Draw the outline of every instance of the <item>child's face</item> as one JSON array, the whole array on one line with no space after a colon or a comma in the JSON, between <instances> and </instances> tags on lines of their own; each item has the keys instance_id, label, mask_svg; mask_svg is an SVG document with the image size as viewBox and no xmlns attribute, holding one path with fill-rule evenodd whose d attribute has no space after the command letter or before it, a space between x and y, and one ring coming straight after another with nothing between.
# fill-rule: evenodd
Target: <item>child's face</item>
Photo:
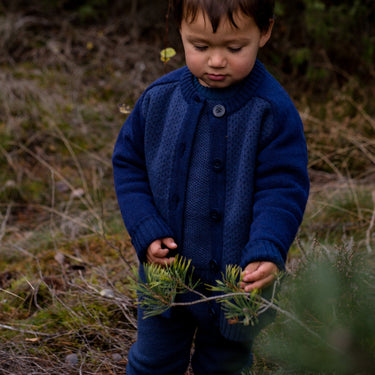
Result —
<instances>
[{"instance_id":1,"label":"child's face","mask_svg":"<svg viewBox=\"0 0 375 375\"><path fill-rule=\"evenodd\" d=\"M272 21L268 31L264 32L260 31L253 18L237 14L233 17L238 28L236 28L226 19L222 19L215 34L212 30L212 27L208 17L199 11L194 21L186 20L182 21L180 30L182 41L184 46L186 63L191 72L196 76L201 84L208 87L217 88L225 88L242 80L251 72L256 60L258 49L264 46L269 39L271 34L273 23Z\"/></svg>"}]
</instances>

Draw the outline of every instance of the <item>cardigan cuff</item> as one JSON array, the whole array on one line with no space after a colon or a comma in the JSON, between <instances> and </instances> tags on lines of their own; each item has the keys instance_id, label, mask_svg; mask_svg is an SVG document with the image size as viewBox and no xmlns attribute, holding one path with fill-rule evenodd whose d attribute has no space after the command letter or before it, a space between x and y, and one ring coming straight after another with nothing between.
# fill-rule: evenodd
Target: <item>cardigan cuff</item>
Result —
<instances>
[{"instance_id":1,"label":"cardigan cuff","mask_svg":"<svg viewBox=\"0 0 375 375\"><path fill-rule=\"evenodd\" d=\"M250 242L246 247L240 263L241 268L243 269L250 263L258 261L265 261L272 262L278 266L279 270L285 270L285 259L282 255L279 249L275 244L270 241L262 240L256 240L258 241Z\"/></svg>"},{"instance_id":2,"label":"cardigan cuff","mask_svg":"<svg viewBox=\"0 0 375 375\"><path fill-rule=\"evenodd\" d=\"M136 227L129 230L129 234L131 238L132 243L137 253L140 263L146 262L146 255L148 246L154 241L158 239L169 237L174 237L172 231L164 221L158 216L154 215L155 216L149 216L143 219Z\"/></svg>"}]
</instances>

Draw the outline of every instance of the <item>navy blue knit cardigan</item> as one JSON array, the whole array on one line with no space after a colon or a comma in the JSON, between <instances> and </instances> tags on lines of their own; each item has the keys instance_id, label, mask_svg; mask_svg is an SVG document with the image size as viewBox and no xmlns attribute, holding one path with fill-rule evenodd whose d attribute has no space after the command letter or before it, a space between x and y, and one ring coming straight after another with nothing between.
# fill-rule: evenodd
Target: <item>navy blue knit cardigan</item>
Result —
<instances>
[{"instance_id":1,"label":"navy blue knit cardigan","mask_svg":"<svg viewBox=\"0 0 375 375\"><path fill-rule=\"evenodd\" d=\"M308 196L309 184L307 169L307 152L302 123L295 107L285 91L257 60L254 68L247 78L229 92L213 90L208 94L198 88L190 71L184 67L166 75L155 82L144 92L122 128L114 148L113 159L115 186L121 213L141 263L146 261L146 251L151 242L158 238L173 237L179 246L178 252L193 260L193 264L204 273L205 268L219 275L227 264L237 264L244 268L248 263L260 260L273 262L283 270L287 254L301 222ZM241 333L221 320L222 333L230 339L240 339Z\"/></svg>"}]
</instances>

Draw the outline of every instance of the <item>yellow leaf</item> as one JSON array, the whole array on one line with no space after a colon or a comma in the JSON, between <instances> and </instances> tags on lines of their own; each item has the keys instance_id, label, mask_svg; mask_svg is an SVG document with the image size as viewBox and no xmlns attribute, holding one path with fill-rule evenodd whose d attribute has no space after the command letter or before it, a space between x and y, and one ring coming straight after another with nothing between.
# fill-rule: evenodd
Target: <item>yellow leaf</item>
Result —
<instances>
[{"instance_id":1,"label":"yellow leaf","mask_svg":"<svg viewBox=\"0 0 375 375\"><path fill-rule=\"evenodd\" d=\"M124 114L130 114L132 110L130 106L125 104L119 104L118 107L119 111Z\"/></svg>"},{"instance_id":2,"label":"yellow leaf","mask_svg":"<svg viewBox=\"0 0 375 375\"><path fill-rule=\"evenodd\" d=\"M172 48L168 47L170 48L163 49L160 53L161 58L160 56L161 61L166 62L167 62L173 57L176 55L176 51Z\"/></svg>"}]
</instances>

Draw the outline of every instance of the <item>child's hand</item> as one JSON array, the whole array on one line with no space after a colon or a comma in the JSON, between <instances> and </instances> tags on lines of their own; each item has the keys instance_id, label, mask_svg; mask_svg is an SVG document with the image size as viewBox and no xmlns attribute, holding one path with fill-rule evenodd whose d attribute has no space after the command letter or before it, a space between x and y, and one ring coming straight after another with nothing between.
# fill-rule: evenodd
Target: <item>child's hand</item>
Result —
<instances>
[{"instance_id":1,"label":"child's hand","mask_svg":"<svg viewBox=\"0 0 375 375\"><path fill-rule=\"evenodd\" d=\"M149 263L162 265L163 266L171 264L175 258L173 257L168 257L168 253L172 250L176 249L177 245L173 238L164 238L162 239L158 239L151 243L147 250L146 258Z\"/></svg>"},{"instance_id":2,"label":"child's hand","mask_svg":"<svg viewBox=\"0 0 375 375\"><path fill-rule=\"evenodd\" d=\"M263 261L259 261L248 264L242 274L241 288L243 288L245 292L250 292L256 289L260 290L270 285L275 279L278 271L278 267L274 263L270 262Z\"/></svg>"}]
</instances>

